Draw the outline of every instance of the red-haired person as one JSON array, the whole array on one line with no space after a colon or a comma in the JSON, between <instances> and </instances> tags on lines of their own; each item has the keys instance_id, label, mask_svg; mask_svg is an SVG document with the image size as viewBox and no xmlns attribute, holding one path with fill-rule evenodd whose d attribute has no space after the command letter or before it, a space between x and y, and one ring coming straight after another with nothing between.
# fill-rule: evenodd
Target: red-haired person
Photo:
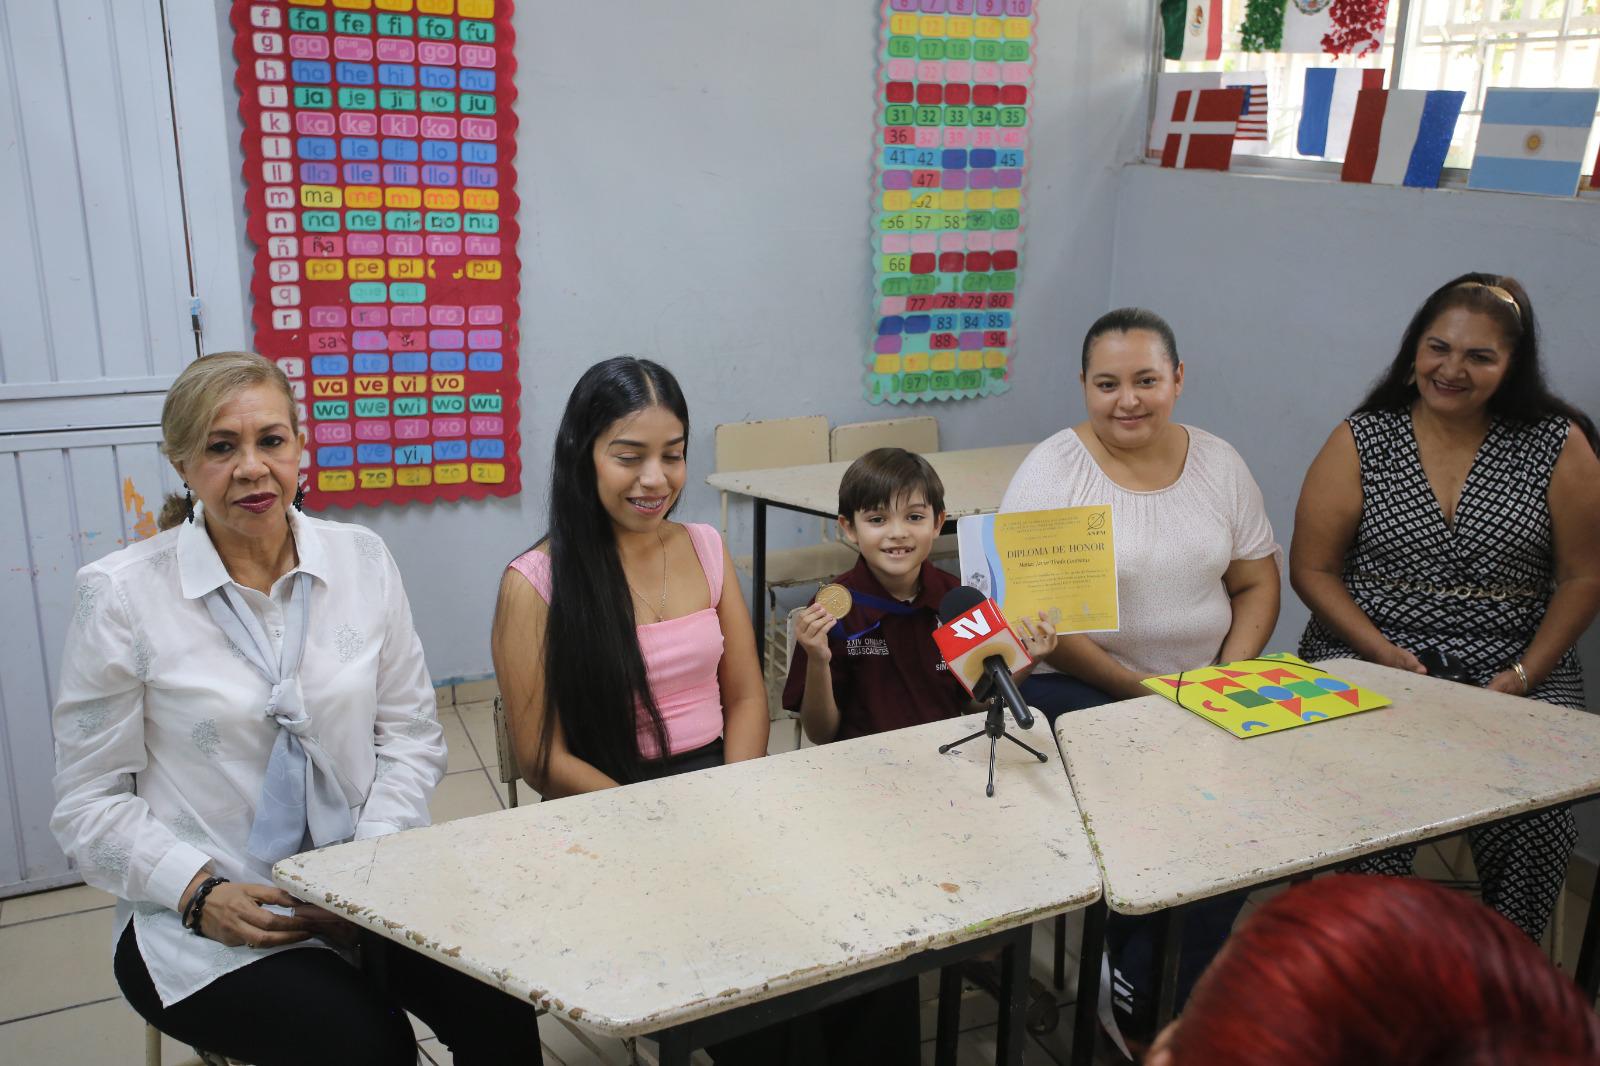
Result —
<instances>
[{"instance_id":1,"label":"red-haired person","mask_svg":"<svg viewBox=\"0 0 1600 1066\"><path fill-rule=\"evenodd\" d=\"M1571 980L1551 966L1537 946L1514 925L1471 897L1424 880L1339 874L1297 886L1270 901L1242 923L1195 986L1182 1017L1163 1031L1146 1060L1147 1066L1345 1066L1571 1066L1600 1062L1600 1021Z\"/></svg>"}]
</instances>

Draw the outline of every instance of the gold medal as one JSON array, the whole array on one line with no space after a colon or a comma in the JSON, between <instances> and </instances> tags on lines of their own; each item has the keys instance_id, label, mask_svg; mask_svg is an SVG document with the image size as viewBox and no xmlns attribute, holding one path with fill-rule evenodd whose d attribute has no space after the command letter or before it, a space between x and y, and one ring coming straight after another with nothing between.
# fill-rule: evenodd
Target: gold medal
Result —
<instances>
[{"instance_id":1,"label":"gold medal","mask_svg":"<svg viewBox=\"0 0 1600 1066\"><path fill-rule=\"evenodd\" d=\"M843 619L851 610L853 599L849 590L840 584L829 584L819 589L814 600L836 619Z\"/></svg>"}]
</instances>

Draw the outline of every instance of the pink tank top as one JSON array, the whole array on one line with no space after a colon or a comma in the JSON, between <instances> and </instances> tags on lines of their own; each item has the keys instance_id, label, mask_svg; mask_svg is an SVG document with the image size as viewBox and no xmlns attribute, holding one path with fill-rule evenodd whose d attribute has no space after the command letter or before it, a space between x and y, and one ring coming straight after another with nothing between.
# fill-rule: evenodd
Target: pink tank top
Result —
<instances>
[{"instance_id":1,"label":"pink tank top","mask_svg":"<svg viewBox=\"0 0 1600 1066\"><path fill-rule=\"evenodd\" d=\"M684 523L710 590L711 607L681 617L635 627L650 687L667 732L669 754L676 755L707 745L722 735L723 711L717 674L723 650L723 637L717 612L723 580L723 547L717 530L709 525ZM511 562L510 566L524 576L548 602L551 596L550 556L532 549ZM639 751L647 758L658 758L657 746L642 704L639 708Z\"/></svg>"}]
</instances>

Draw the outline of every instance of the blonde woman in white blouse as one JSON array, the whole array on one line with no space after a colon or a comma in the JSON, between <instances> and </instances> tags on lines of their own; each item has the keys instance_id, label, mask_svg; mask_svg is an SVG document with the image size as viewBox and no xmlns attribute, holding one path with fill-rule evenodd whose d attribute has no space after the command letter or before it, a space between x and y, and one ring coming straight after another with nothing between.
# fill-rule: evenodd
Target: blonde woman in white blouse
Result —
<instances>
[{"instance_id":1,"label":"blonde woman in white blouse","mask_svg":"<svg viewBox=\"0 0 1600 1066\"><path fill-rule=\"evenodd\" d=\"M181 1041L254 1064L414 1063L414 1038L402 1007L424 1018L453 1050L456 1062L539 1061L539 1041L532 1007L410 952L395 952L386 993L326 943L350 944L353 926L270 885L271 864L300 850L429 824L428 801L447 764L435 699L398 570L381 539L361 527L299 514L297 480L304 439L288 383L277 366L257 355L227 352L199 359L178 376L162 409L163 450L185 481L187 494L168 501L160 533L81 569L53 720L57 751L55 834L88 883L118 896L114 969L125 996L146 1021Z\"/></svg>"},{"instance_id":2,"label":"blonde woman in white blouse","mask_svg":"<svg viewBox=\"0 0 1600 1066\"><path fill-rule=\"evenodd\" d=\"M1059 713L1147 694L1142 679L1260 655L1275 626L1280 604L1280 556L1257 484L1233 447L1206 431L1171 421L1185 373L1171 328L1159 314L1125 307L1097 319L1083 341L1081 377L1088 419L1043 441L1025 459L1003 496L1002 513L1111 503L1119 590L1119 631L1061 636L1038 670L1021 684L1025 697L1053 720ZM1123 957L1113 998L1125 1036L1148 1035L1152 1021L1143 923L1113 914L1107 933L1114 963ZM1192 906L1186 918L1178 1003L1224 938L1241 901L1225 900Z\"/></svg>"}]
</instances>

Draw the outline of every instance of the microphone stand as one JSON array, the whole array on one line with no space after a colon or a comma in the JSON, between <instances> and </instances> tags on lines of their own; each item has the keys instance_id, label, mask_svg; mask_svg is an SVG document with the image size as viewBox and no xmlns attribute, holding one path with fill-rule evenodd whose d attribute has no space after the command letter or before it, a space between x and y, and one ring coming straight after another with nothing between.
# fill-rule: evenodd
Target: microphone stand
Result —
<instances>
[{"instance_id":1,"label":"microphone stand","mask_svg":"<svg viewBox=\"0 0 1600 1066\"><path fill-rule=\"evenodd\" d=\"M1009 733L1006 728L1005 709L999 690L990 695L984 729L954 742L940 746L937 751L942 755L980 737L987 736L990 740L986 796L992 798L995 790L994 785L997 743L1001 737L1009 740L1034 756L1042 763L1048 762L1047 756Z\"/></svg>"}]
</instances>

